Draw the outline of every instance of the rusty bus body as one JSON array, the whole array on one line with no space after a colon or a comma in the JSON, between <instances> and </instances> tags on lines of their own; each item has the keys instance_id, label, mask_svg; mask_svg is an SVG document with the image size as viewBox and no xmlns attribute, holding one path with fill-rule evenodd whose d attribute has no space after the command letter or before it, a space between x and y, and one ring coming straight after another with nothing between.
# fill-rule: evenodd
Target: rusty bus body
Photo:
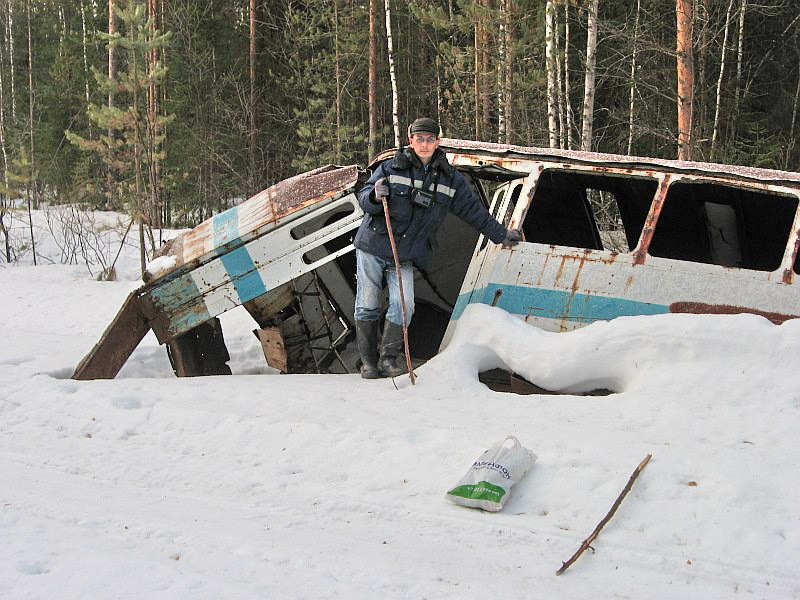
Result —
<instances>
[{"instance_id":1,"label":"rusty bus body","mask_svg":"<svg viewBox=\"0 0 800 600\"><path fill-rule=\"evenodd\" d=\"M409 333L413 356L424 361L446 345L463 310L470 303L494 304L538 327L560 332L619 316L670 313L756 313L777 323L800 316L800 286L798 282L800 174L735 166L533 148L446 139L440 145L499 221L523 231L524 241L512 249L493 244L450 215L437 236L438 246L429 264L416 272L417 308ZM283 357L281 370L343 372L357 369L351 347L355 273L352 238L363 216L355 197L367 174L354 167L327 167L287 180L216 216L176 240L161 253L175 257L173 265L136 290L96 347L77 368L75 378L112 377L149 328L169 349L177 375L226 372L224 343L216 316L242 304L254 318L267 356L269 346ZM299 338L300 357L291 358L292 340ZM393 154L389 149L374 160L372 167Z\"/></svg>"}]
</instances>

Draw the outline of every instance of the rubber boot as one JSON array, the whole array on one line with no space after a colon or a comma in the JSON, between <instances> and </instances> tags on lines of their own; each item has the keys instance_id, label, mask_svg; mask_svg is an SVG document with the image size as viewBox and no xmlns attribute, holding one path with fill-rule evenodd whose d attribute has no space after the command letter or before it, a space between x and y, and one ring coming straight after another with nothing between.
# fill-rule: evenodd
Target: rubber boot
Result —
<instances>
[{"instance_id":1,"label":"rubber boot","mask_svg":"<svg viewBox=\"0 0 800 600\"><path fill-rule=\"evenodd\" d=\"M362 362L360 373L362 378L369 379L376 379L382 377L378 367L378 328L379 324L378 320L368 321L355 320L356 330L357 346Z\"/></svg>"},{"instance_id":2,"label":"rubber boot","mask_svg":"<svg viewBox=\"0 0 800 600\"><path fill-rule=\"evenodd\" d=\"M380 358L377 365L384 376L393 377L407 373L407 368L404 351L403 327L387 320L385 322L381 348Z\"/></svg>"}]
</instances>

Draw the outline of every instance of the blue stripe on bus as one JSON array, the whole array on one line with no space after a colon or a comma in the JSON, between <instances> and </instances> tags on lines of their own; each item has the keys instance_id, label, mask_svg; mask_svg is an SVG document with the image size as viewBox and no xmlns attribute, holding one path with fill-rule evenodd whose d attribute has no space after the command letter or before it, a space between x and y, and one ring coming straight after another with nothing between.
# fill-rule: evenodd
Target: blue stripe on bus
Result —
<instances>
[{"instance_id":1,"label":"blue stripe on bus","mask_svg":"<svg viewBox=\"0 0 800 600\"><path fill-rule=\"evenodd\" d=\"M218 252L227 245L239 238L238 221L238 207L235 206L227 210L214 216L212 221L214 241L214 247Z\"/></svg>"},{"instance_id":2,"label":"blue stripe on bus","mask_svg":"<svg viewBox=\"0 0 800 600\"><path fill-rule=\"evenodd\" d=\"M260 275L256 269L251 257L244 245L221 256L220 259L231 280L234 285L241 302L245 302L253 299L267 292L266 288Z\"/></svg>"},{"instance_id":3,"label":"blue stripe on bus","mask_svg":"<svg viewBox=\"0 0 800 600\"><path fill-rule=\"evenodd\" d=\"M669 313L669 306L611 297L521 286L490 284L487 287L460 295L450 319L456 320L460 317L468 303L479 303L496 306L516 315L553 319L566 319L570 321L589 323L599 320L609 320L621 316L652 315Z\"/></svg>"},{"instance_id":4,"label":"blue stripe on bus","mask_svg":"<svg viewBox=\"0 0 800 600\"><path fill-rule=\"evenodd\" d=\"M185 274L181 276L164 282L153 288L150 294L158 306L163 310L168 313L179 308L183 305L197 300L200 296L199 289L190 274Z\"/></svg>"}]
</instances>

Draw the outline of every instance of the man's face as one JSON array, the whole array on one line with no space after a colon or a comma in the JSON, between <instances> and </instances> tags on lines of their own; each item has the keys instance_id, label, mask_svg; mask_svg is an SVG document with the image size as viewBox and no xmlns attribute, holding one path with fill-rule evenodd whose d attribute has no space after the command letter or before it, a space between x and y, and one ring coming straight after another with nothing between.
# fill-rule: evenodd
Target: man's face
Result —
<instances>
[{"instance_id":1,"label":"man's face","mask_svg":"<svg viewBox=\"0 0 800 600\"><path fill-rule=\"evenodd\" d=\"M410 145L423 164L427 165L440 143L440 139L435 134L424 132L416 132L410 138Z\"/></svg>"}]
</instances>

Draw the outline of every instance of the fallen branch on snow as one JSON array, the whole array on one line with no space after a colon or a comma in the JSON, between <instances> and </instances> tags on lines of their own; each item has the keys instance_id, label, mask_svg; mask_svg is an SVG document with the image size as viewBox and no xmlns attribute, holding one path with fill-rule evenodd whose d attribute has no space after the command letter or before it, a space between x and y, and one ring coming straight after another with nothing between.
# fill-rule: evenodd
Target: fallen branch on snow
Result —
<instances>
[{"instance_id":1,"label":"fallen branch on snow","mask_svg":"<svg viewBox=\"0 0 800 600\"><path fill-rule=\"evenodd\" d=\"M564 573L591 544L597 537L602 529L613 516L623 500L632 487L636 479L653 455L649 453L636 468L630 477L628 482L616 500L609 512L600 522L589 537L583 542L578 550L574 553L570 559L563 563L560 569L556 571L556 575L560 575Z\"/></svg>"}]
</instances>

